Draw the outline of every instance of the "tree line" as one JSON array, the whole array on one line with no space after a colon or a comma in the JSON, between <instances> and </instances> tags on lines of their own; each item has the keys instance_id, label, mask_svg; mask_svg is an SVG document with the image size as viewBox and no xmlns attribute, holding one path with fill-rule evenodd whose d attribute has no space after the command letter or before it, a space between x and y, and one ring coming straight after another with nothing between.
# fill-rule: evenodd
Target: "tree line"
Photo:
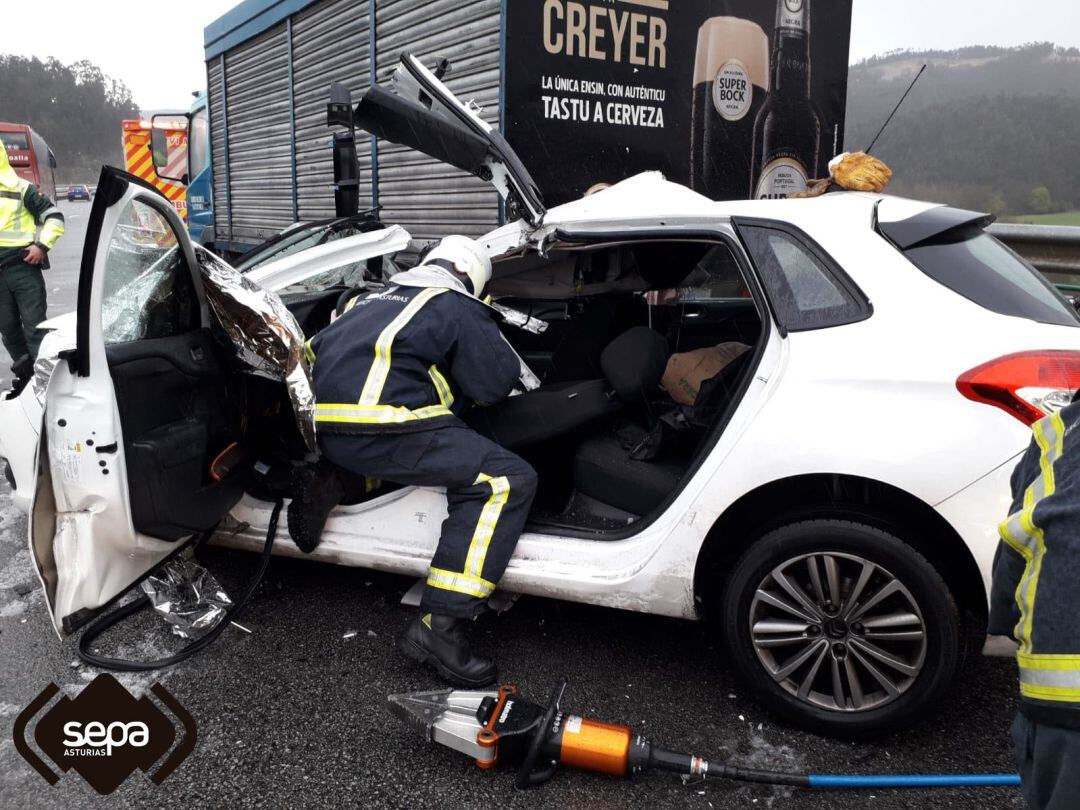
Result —
<instances>
[{"instance_id":1,"label":"tree line","mask_svg":"<svg viewBox=\"0 0 1080 810\"><path fill-rule=\"evenodd\" d=\"M122 123L124 119L139 117L139 109L124 83L105 75L98 66L86 60L66 65L51 57L44 60L0 53L0 119L10 123L28 124L44 138L55 154L58 165L55 174L58 183L95 182L102 164L123 166Z\"/></svg>"},{"instance_id":2,"label":"tree line","mask_svg":"<svg viewBox=\"0 0 1080 810\"><path fill-rule=\"evenodd\" d=\"M1080 51L1041 43L1011 49L977 46L956 51L898 52L868 59L852 67L849 77L846 140L848 149L865 148L924 61L929 67L873 151L895 171L889 191L1004 215L1039 214L1080 209L1080 160L1077 156L1076 134L1080 129Z\"/></svg>"}]
</instances>

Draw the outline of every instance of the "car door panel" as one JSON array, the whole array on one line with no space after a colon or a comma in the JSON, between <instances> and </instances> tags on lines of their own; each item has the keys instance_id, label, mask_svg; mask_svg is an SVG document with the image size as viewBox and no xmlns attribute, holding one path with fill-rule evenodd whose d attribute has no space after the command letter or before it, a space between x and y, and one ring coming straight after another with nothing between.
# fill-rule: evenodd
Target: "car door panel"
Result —
<instances>
[{"instance_id":1,"label":"car door panel","mask_svg":"<svg viewBox=\"0 0 1080 810\"><path fill-rule=\"evenodd\" d=\"M209 476L210 461L232 441L227 421L223 375L210 331L203 328L179 336L130 342L107 347L106 354L115 389L126 453L133 524L136 530L158 538L174 540L212 527L242 495L242 479L235 477L216 482Z\"/></svg>"},{"instance_id":2,"label":"car door panel","mask_svg":"<svg viewBox=\"0 0 1080 810\"><path fill-rule=\"evenodd\" d=\"M355 125L377 137L410 147L491 183L506 202L511 218L521 217L531 225L539 225L545 212L540 190L522 162L497 129L478 115L478 108L461 102L446 86L411 53L402 54L399 67L392 75L389 90L373 84L353 112Z\"/></svg>"},{"instance_id":3,"label":"car door panel","mask_svg":"<svg viewBox=\"0 0 1080 810\"><path fill-rule=\"evenodd\" d=\"M221 376L208 329L209 317L191 243L173 207L155 188L124 172L105 168L89 219L80 274L75 347L55 368L45 395L44 427L31 541L58 632L71 633L179 548L177 540L217 521L240 496L207 498L204 461L225 434ZM52 515L40 514L50 505L41 482L51 483ZM53 531L51 548L45 548L49 528Z\"/></svg>"}]
</instances>

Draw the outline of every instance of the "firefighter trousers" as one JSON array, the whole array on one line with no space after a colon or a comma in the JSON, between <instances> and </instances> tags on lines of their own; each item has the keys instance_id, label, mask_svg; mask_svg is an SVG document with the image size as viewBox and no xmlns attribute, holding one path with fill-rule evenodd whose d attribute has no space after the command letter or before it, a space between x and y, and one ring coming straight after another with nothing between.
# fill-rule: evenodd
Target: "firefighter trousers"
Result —
<instances>
[{"instance_id":1,"label":"firefighter trousers","mask_svg":"<svg viewBox=\"0 0 1080 810\"><path fill-rule=\"evenodd\" d=\"M1080 799L1080 731L1044 725L1031 721L1021 712L1015 716L1011 731L1016 750L1016 757L1022 782L1022 793L1030 810L1070 810L1078 806Z\"/></svg>"},{"instance_id":2,"label":"firefighter trousers","mask_svg":"<svg viewBox=\"0 0 1080 810\"><path fill-rule=\"evenodd\" d=\"M35 359L45 333L37 328L38 324L46 319L46 288L41 268L22 262L17 263L0 270L0 336L11 358L15 362L28 355Z\"/></svg>"},{"instance_id":3,"label":"firefighter trousers","mask_svg":"<svg viewBox=\"0 0 1080 810\"><path fill-rule=\"evenodd\" d=\"M365 436L319 433L319 444L327 460L356 474L407 485L446 486L448 512L430 568L421 601L422 611L469 619L481 612L505 569L518 540L536 490L537 478L532 466L516 455L466 427L451 426L409 433Z\"/></svg>"}]
</instances>

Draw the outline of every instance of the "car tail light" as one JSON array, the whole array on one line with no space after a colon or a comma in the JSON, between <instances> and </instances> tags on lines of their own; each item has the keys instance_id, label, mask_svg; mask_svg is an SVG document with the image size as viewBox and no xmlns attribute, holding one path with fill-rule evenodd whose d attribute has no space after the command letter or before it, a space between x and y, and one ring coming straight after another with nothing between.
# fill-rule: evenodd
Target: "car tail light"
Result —
<instances>
[{"instance_id":1,"label":"car tail light","mask_svg":"<svg viewBox=\"0 0 1080 810\"><path fill-rule=\"evenodd\" d=\"M1080 385L1080 352L1047 350L1023 352L1007 355L985 363L966 372L959 377L956 384L959 392L969 399L998 407L1029 425L1069 404Z\"/></svg>"}]
</instances>

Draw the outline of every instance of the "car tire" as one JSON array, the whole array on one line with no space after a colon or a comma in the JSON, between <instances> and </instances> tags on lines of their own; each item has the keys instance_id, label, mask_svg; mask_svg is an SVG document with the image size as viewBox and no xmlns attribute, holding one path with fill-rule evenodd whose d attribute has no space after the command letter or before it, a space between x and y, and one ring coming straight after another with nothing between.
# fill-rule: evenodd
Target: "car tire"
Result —
<instances>
[{"instance_id":1,"label":"car tire","mask_svg":"<svg viewBox=\"0 0 1080 810\"><path fill-rule=\"evenodd\" d=\"M818 519L795 522L771 530L757 538L734 566L726 584L721 619L727 649L738 675L761 703L787 721L820 734L848 738L870 737L894 732L922 718L944 694L961 666L964 642L956 603L942 577L923 556L890 532L853 521Z\"/></svg>"}]
</instances>

